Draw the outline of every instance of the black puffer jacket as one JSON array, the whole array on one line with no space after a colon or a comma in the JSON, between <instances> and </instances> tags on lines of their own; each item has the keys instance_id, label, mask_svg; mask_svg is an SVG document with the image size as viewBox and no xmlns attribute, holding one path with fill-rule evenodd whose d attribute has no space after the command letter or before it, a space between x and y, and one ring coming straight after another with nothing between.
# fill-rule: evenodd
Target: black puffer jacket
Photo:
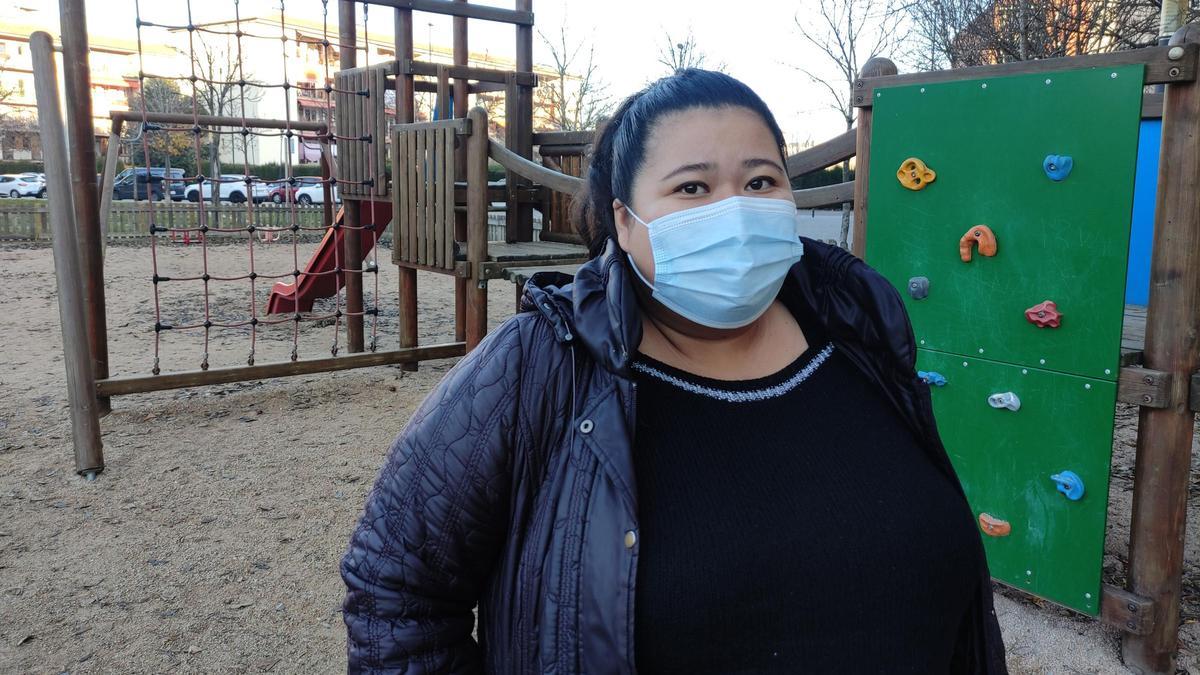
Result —
<instances>
[{"instance_id":1,"label":"black puffer jacket","mask_svg":"<svg viewBox=\"0 0 1200 675\"><path fill-rule=\"evenodd\" d=\"M619 250L610 242L608 251L581 267L573 282L561 275L536 275L525 288L523 312L506 322L453 368L419 408L392 447L340 567L348 589L344 604L350 672L449 673L634 673L634 588L640 542L632 456L636 387L629 373L630 358L641 339L640 314ZM915 341L904 306L892 286L863 262L835 247L804 238L805 256L792 270L781 293L794 293L813 309L837 347L883 389L908 423L923 437L931 460L955 477L934 422L928 387L915 376ZM956 673L1005 673L1004 648L992 604L992 589L981 543L979 549L979 590L961 634ZM478 644L472 637L475 602L479 603Z\"/></svg>"}]
</instances>

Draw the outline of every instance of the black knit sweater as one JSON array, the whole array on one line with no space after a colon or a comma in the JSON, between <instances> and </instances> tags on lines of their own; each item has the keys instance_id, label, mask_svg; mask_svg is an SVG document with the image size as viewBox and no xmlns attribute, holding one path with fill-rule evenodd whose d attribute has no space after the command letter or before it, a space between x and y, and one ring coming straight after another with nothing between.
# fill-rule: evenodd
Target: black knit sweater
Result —
<instances>
[{"instance_id":1,"label":"black knit sweater","mask_svg":"<svg viewBox=\"0 0 1200 675\"><path fill-rule=\"evenodd\" d=\"M945 673L977 582L973 517L948 478L934 466L882 393L802 315L797 315L811 347L783 371L761 379L731 382L701 378L641 355L635 365L638 388L635 454L640 530L635 601L635 656L639 673Z\"/></svg>"}]
</instances>

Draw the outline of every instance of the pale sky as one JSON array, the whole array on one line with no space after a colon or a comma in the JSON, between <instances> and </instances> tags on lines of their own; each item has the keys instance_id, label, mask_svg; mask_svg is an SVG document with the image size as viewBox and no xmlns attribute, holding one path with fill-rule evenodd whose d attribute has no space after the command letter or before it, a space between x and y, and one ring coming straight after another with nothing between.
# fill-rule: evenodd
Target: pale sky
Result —
<instances>
[{"instance_id":1,"label":"pale sky","mask_svg":"<svg viewBox=\"0 0 1200 675\"><path fill-rule=\"evenodd\" d=\"M823 57L806 45L796 30L795 17L811 21L810 0L762 0L737 3L708 0L534 0L535 28L552 37L565 20L569 37L594 40L600 73L617 101L667 71L656 61L667 31L681 39L691 27L698 45L711 62L725 63L725 71L757 90L777 116L789 142L822 141L844 131L842 117L830 108L829 95L788 64L807 63L825 69ZM134 37L134 0L87 0L88 21L93 31ZM236 1L243 16L278 13L279 0L191 0L197 22L232 18ZM510 25L473 20L469 24L471 49L512 57L516 32ZM431 33L434 44L451 44L451 17L416 12L414 41L420 48ZM165 23L185 23L187 0L140 0L143 19ZM321 0L285 0L287 13L320 21L322 9ZM372 32L391 33L393 12L387 7L373 6L370 10ZM535 31L534 57L537 64L552 63L549 52ZM488 0L475 3L514 8L513 0ZM331 19L336 20L337 0L328 0ZM53 12L58 3L47 2Z\"/></svg>"}]
</instances>

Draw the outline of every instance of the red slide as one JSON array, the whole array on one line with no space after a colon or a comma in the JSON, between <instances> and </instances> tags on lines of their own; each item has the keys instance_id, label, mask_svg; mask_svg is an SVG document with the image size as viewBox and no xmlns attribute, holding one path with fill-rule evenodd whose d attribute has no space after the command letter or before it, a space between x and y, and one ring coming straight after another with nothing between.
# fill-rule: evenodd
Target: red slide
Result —
<instances>
[{"instance_id":1,"label":"red slide","mask_svg":"<svg viewBox=\"0 0 1200 675\"><path fill-rule=\"evenodd\" d=\"M342 274L333 273L337 263L342 259L344 229L329 228L304 270L305 274L300 275L298 293L295 283L275 282L266 308L269 314L300 312L310 312L317 298L331 297L338 292L344 282ZM361 254L364 261L374 246L374 241L385 232L391 220L391 202L357 200L361 224L371 223L372 209L377 232L373 237L369 231L361 231ZM342 206L337 212L335 221L342 223L346 206Z\"/></svg>"}]
</instances>

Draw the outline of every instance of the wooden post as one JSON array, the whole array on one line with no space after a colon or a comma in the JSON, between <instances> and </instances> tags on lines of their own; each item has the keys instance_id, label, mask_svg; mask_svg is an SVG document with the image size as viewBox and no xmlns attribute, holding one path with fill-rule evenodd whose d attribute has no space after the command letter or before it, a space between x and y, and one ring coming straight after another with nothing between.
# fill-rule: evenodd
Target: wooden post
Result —
<instances>
[{"instance_id":1,"label":"wooden post","mask_svg":"<svg viewBox=\"0 0 1200 675\"><path fill-rule=\"evenodd\" d=\"M363 291L360 219L357 203L353 204L344 199L342 220L344 251L342 259L343 276L346 293L346 307L347 345L351 354L364 351ZM356 9L354 0L339 0L339 70L355 69L357 60L356 47ZM345 128L338 128L337 133L345 135ZM347 111L341 111L344 116Z\"/></svg>"},{"instance_id":2,"label":"wooden post","mask_svg":"<svg viewBox=\"0 0 1200 675\"><path fill-rule=\"evenodd\" d=\"M84 276L84 307L90 346L93 378L103 379L109 376L102 244L95 172L96 163L87 25L84 0L60 0L60 30L63 50L64 98L69 104L66 117L69 138L70 172L75 220L81 254L79 260ZM107 397L98 400L100 416L106 415L112 408Z\"/></svg>"},{"instance_id":3,"label":"wooden post","mask_svg":"<svg viewBox=\"0 0 1200 675\"><path fill-rule=\"evenodd\" d=\"M80 251L76 237L73 190L57 189L47 193L53 231L53 249L71 421L76 471L91 480L104 468L98 402L85 314L84 271L79 262ZM41 141L48 184L63 186L70 180L67 146L58 95L58 81L51 36L39 30L30 38Z\"/></svg>"},{"instance_id":4,"label":"wooden post","mask_svg":"<svg viewBox=\"0 0 1200 675\"><path fill-rule=\"evenodd\" d=\"M471 134L467 143L468 156L466 169L467 191L467 257L471 267L471 277L467 280L466 347L469 352L482 341L487 331L487 281L483 276L482 264L487 257L487 219L488 211L487 178L488 146L489 142L487 114L480 106L470 110Z\"/></svg>"},{"instance_id":5,"label":"wooden post","mask_svg":"<svg viewBox=\"0 0 1200 675\"><path fill-rule=\"evenodd\" d=\"M532 160L532 118L533 112L531 87L516 84L511 77L506 87L506 108L505 113L506 147L526 159ZM506 182L508 201L506 219L506 238L510 241L533 241L533 205L520 199L521 188L529 186L530 182L509 171ZM531 72L533 68L532 57L533 27L528 25L516 25L515 68L521 72ZM532 12L532 0L516 0L516 11Z\"/></svg>"},{"instance_id":6,"label":"wooden post","mask_svg":"<svg viewBox=\"0 0 1200 675\"><path fill-rule=\"evenodd\" d=\"M101 238L101 250L103 255L106 245L113 194L113 186L120 147L120 138L124 121L120 118L114 118L112 122L112 130L109 137L102 183L100 190L100 197L101 201L99 219Z\"/></svg>"},{"instance_id":7,"label":"wooden post","mask_svg":"<svg viewBox=\"0 0 1200 675\"><path fill-rule=\"evenodd\" d=\"M417 272L414 268L398 267L399 316L399 344L402 349L414 348L418 345ZM395 9L395 43L397 59L402 62L411 61L413 57L413 29L411 9ZM412 123L415 119L415 102L414 77L409 73L401 73L396 79L397 123ZM393 212L393 247L400 246L402 228L407 227L407 222L402 222L403 214ZM400 365L402 371L416 372L419 367L416 361ZM401 176L401 167L394 165L393 176ZM393 163L398 155L394 148ZM394 184L392 189L399 189Z\"/></svg>"},{"instance_id":8,"label":"wooden post","mask_svg":"<svg viewBox=\"0 0 1200 675\"><path fill-rule=\"evenodd\" d=\"M455 65L469 66L468 19L464 16L454 16L453 21L453 60ZM459 277L455 277L455 306L456 310L455 333L455 341L464 341L466 337L466 314L468 310L466 297L470 280ZM454 86L455 108L454 112L456 117L466 116L468 81L456 77ZM467 149L461 143L456 152L456 181L468 180L465 170L467 159ZM456 211L455 220L455 239L459 242L468 242L466 213ZM466 0L454 0L458 3L466 5ZM483 132L486 138L486 127Z\"/></svg>"},{"instance_id":9,"label":"wooden post","mask_svg":"<svg viewBox=\"0 0 1200 675\"><path fill-rule=\"evenodd\" d=\"M852 233L851 252L861 259L865 258L867 223L869 163L873 108L867 106L858 108L857 129L857 143L855 164L854 215ZM862 68L859 78L886 76L897 74L898 70L894 63L887 58L876 57L869 60ZM861 96L853 90L851 96Z\"/></svg>"},{"instance_id":10,"label":"wooden post","mask_svg":"<svg viewBox=\"0 0 1200 675\"><path fill-rule=\"evenodd\" d=\"M1140 407L1127 590L1153 600L1157 617L1148 635L1123 634L1121 655L1126 666L1138 673L1174 673L1179 621L1186 513L1195 415L1188 404L1191 375L1200 367L1200 343L1196 338L1195 320L1200 314L1200 265L1195 264L1200 247L1200 81L1166 85L1164 105L1149 300L1146 324L1144 366L1171 374L1170 405L1164 408ZM1174 47L1200 43L1200 23L1193 23L1176 31L1169 44Z\"/></svg>"},{"instance_id":11,"label":"wooden post","mask_svg":"<svg viewBox=\"0 0 1200 675\"><path fill-rule=\"evenodd\" d=\"M322 208L322 226L328 228L332 226L334 218L334 208L333 191L329 182L333 174L333 169L335 162L332 156L332 149L328 140L321 140L321 153L319 163L321 175L323 199Z\"/></svg>"}]
</instances>

